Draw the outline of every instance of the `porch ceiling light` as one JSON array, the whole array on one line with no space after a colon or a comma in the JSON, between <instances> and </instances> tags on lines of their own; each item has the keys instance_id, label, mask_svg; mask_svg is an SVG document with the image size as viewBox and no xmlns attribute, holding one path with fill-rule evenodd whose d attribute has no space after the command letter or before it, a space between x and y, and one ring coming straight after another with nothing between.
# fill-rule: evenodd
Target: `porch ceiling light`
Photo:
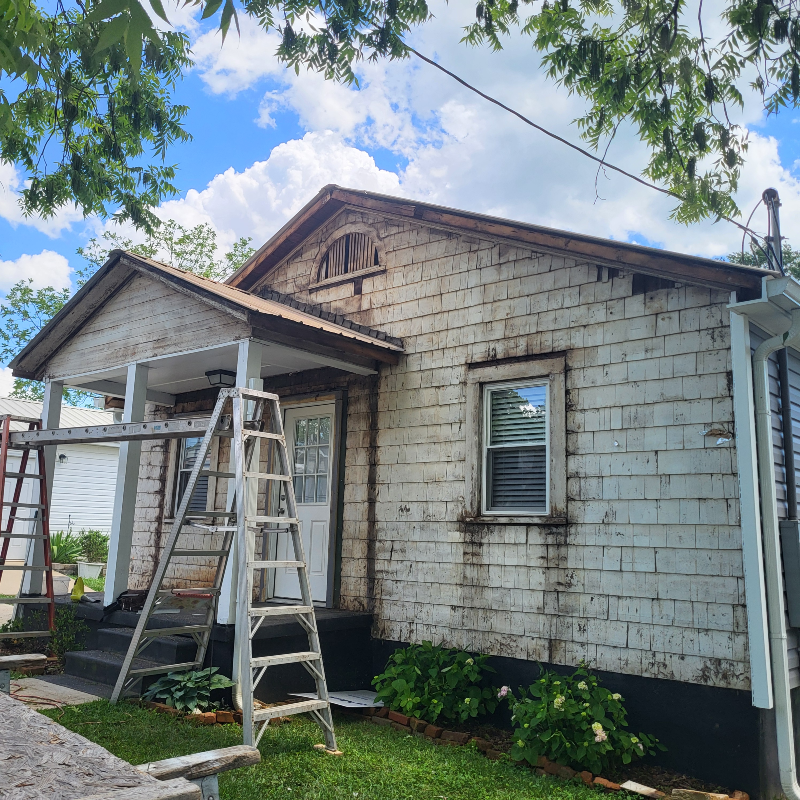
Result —
<instances>
[{"instance_id":1,"label":"porch ceiling light","mask_svg":"<svg viewBox=\"0 0 800 800\"><path fill-rule=\"evenodd\" d=\"M231 387L235 386L236 378L236 373L229 370L219 369L215 369L206 372L205 374L209 382L212 387Z\"/></svg>"}]
</instances>

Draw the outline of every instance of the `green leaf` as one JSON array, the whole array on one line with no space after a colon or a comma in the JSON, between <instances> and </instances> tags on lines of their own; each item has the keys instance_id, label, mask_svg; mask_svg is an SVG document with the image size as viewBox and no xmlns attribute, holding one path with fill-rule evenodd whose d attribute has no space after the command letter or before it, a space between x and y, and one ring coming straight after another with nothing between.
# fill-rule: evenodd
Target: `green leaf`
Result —
<instances>
[{"instance_id":1,"label":"green leaf","mask_svg":"<svg viewBox=\"0 0 800 800\"><path fill-rule=\"evenodd\" d=\"M223 2L223 0L210 0L206 4L202 14L201 19L206 19L212 16L219 9Z\"/></svg>"},{"instance_id":2,"label":"green leaf","mask_svg":"<svg viewBox=\"0 0 800 800\"><path fill-rule=\"evenodd\" d=\"M105 25L100 37L95 53L99 53L124 39L131 19L125 15L114 18Z\"/></svg>"},{"instance_id":3,"label":"green leaf","mask_svg":"<svg viewBox=\"0 0 800 800\"><path fill-rule=\"evenodd\" d=\"M169 20L167 16L161 0L150 0L151 6L156 14L162 19L169 24Z\"/></svg>"},{"instance_id":4,"label":"green leaf","mask_svg":"<svg viewBox=\"0 0 800 800\"><path fill-rule=\"evenodd\" d=\"M129 4L127 0L100 0L102 1L84 17L84 22L92 22L109 19L121 13L127 9Z\"/></svg>"}]
</instances>

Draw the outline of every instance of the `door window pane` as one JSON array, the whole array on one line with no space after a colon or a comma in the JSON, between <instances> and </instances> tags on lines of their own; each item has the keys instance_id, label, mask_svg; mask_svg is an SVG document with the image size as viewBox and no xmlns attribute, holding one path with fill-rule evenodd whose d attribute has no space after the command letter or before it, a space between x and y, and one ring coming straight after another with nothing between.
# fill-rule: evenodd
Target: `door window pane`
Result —
<instances>
[{"instance_id":1,"label":"door window pane","mask_svg":"<svg viewBox=\"0 0 800 800\"><path fill-rule=\"evenodd\" d=\"M295 445L293 449L293 465L294 485L297 503L326 503L328 499L328 488L330 461L331 417L311 417L295 421Z\"/></svg>"}]
</instances>

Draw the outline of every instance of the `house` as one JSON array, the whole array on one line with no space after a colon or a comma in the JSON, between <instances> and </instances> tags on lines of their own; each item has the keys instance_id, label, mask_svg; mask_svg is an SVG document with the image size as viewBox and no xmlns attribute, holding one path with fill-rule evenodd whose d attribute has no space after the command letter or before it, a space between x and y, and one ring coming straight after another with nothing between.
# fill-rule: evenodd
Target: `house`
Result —
<instances>
[{"instance_id":1,"label":"house","mask_svg":"<svg viewBox=\"0 0 800 800\"><path fill-rule=\"evenodd\" d=\"M52 492L50 526L53 533L60 531L76 533L83 529L110 533L114 499L119 446L114 443L94 444L66 444L59 446L55 458L55 468ZM97 409L65 406L62 410L63 427L93 426L113 423L114 413ZM0 398L0 414L36 419L41 416L43 403L13 398ZM8 560L24 560L24 539L10 540ZM8 464L13 472L19 465L21 451L10 451ZM32 481L23 483L23 502L35 502L31 497ZM27 430L25 423L12 423L12 430ZM4 530L8 517L8 509L4 509L2 523ZM14 480L7 479L7 491L13 491Z\"/></svg>"},{"instance_id":2,"label":"house","mask_svg":"<svg viewBox=\"0 0 800 800\"><path fill-rule=\"evenodd\" d=\"M784 461L800 411L800 283L775 273L328 185L223 285L119 250L11 363L16 376L46 381L45 425L56 428L62 385L123 398L127 421L209 413L216 395L205 373L224 369L240 385L261 386L281 395L316 602L335 614L369 619L372 639L347 655L373 674L394 646L423 639L491 654L502 683L531 683L540 663L567 670L586 660L626 699L633 727L655 733L669 749L660 759L667 766L766 798L796 782L792 701L800 682L797 634L786 622L777 521L794 515ZM193 455L190 441L121 444L106 603L127 587L146 587ZM261 599L296 597L295 578L286 571L264 577ZM235 591L227 581L217 614L221 632L234 620ZM189 586L208 577L199 564L174 570L175 586ZM205 508L223 508L225 480L208 477ZM779 351L793 345L781 384ZM229 457L222 444L212 459L222 471Z\"/></svg>"}]
</instances>

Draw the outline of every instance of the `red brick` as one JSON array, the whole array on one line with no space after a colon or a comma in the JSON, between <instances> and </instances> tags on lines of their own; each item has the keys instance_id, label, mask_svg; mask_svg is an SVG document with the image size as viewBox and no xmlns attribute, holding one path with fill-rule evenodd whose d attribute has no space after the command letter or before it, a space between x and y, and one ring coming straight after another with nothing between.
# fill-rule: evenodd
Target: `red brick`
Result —
<instances>
[{"instance_id":1,"label":"red brick","mask_svg":"<svg viewBox=\"0 0 800 800\"><path fill-rule=\"evenodd\" d=\"M408 726L409 722L409 717L396 711L389 711L388 718L392 721L404 726Z\"/></svg>"},{"instance_id":2,"label":"red brick","mask_svg":"<svg viewBox=\"0 0 800 800\"><path fill-rule=\"evenodd\" d=\"M488 741L484 739L479 737L471 738L471 741L480 751L485 753L492 748L492 744Z\"/></svg>"},{"instance_id":3,"label":"red brick","mask_svg":"<svg viewBox=\"0 0 800 800\"><path fill-rule=\"evenodd\" d=\"M593 784L614 791L620 791L620 785L612 782L599 776L598 776L593 779Z\"/></svg>"},{"instance_id":4,"label":"red brick","mask_svg":"<svg viewBox=\"0 0 800 800\"><path fill-rule=\"evenodd\" d=\"M216 722L220 724L230 724L234 723L234 717L232 711L216 711Z\"/></svg>"},{"instance_id":5,"label":"red brick","mask_svg":"<svg viewBox=\"0 0 800 800\"><path fill-rule=\"evenodd\" d=\"M462 745L466 744L470 739L470 735L467 733L463 733L445 730L441 735L441 739L447 742L451 742L455 744Z\"/></svg>"},{"instance_id":6,"label":"red brick","mask_svg":"<svg viewBox=\"0 0 800 800\"><path fill-rule=\"evenodd\" d=\"M592 786L593 777L592 773L588 771L583 771L579 774L582 780L587 786Z\"/></svg>"},{"instance_id":7,"label":"red brick","mask_svg":"<svg viewBox=\"0 0 800 800\"><path fill-rule=\"evenodd\" d=\"M735 790L731 796L735 800L750 800L749 795L745 792L739 790Z\"/></svg>"},{"instance_id":8,"label":"red brick","mask_svg":"<svg viewBox=\"0 0 800 800\"><path fill-rule=\"evenodd\" d=\"M410 727L390 720L390 723L393 728L398 731L410 734L412 732Z\"/></svg>"},{"instance_id":9,"label":"red brick","mask_svg":"<svg viewBox=\"0 0 800 800\"><path fill-rule=\"evenodd\" d=\"M431 724L426 727L424 732L427 737L435 739L439 738L442 736L444 729L440 727Z\"/></svg>"},{"instance_id":10,"label":"red brick","mask_svg":"<svg viewBox=\"0 0 800 800\"><path fill-rule=\"evenodd\" d=\"M490 749L485 752L486 757L491 760L496 760L500 759L503 754L502 752L494 749Z\"/></svg>"},{"instance_id":11,"label":"red brick","mask_svg":"<svg viewBox=\"0 0 800 800\"><path fill-rule=\"evenodd\" d=\"M377 715L371 718L372 723L382 726L389 726L393 724L387 717L382 717Z\"/></svg>"},{"instance_id":12,"label":"red brick","mask_svg":"<svg viewBox=\"0 0 800 800\"><path fill-rule=\"evenodd\" d=\"M416 718L409 718L409 724L412 730L416 732L423 732L428 725L427 721Z\"/></svg>"},{"instance_id":13,"label":"red brick","mask_svg":"<svg viewBox=\"0 0 800 800\"><path fill-rule=\"evenodd\" d=\"M216 723L216 714L213 712L205 712L199 714L191 715L190 718L195 724L202 725L212 725Z\"/></svg>"},{"instance_id":14,"label":"red brick","mask_svg":"<svg viewBox=\"0 0 800 800\"><path fill-rule=\"evenodd\" d=\"M385 718L389 716L389 711L388 707L381 707L378 711L376 715L377 716L381 718Z\"/></svg>"},{"instance_id":15,"label":"red brick","mask_svg":"<svg viewBox=\"0 0 800 800\"><path fill-rule=\"evenodd\" d=\"M243 724L243 715L241 711L233 711L234 723L241 725ZM273 721L270 721L271 725Z\"/></svg>"}]
</instances>

